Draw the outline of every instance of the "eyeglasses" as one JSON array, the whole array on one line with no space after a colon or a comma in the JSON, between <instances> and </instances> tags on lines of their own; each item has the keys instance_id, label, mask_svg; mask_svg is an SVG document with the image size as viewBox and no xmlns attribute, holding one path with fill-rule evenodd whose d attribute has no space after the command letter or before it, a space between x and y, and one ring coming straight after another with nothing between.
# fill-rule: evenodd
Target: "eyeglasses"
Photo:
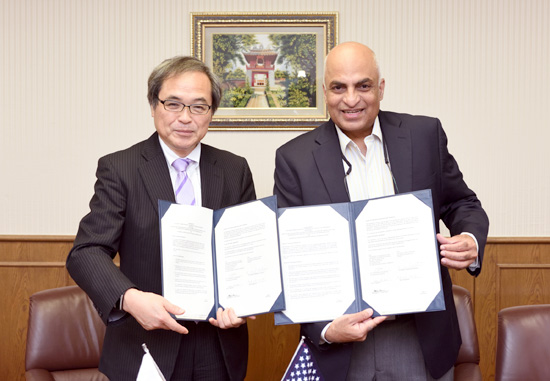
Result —
<instances>
[{"instance_id":1,"label":"eyeglasses","mask_svg":"<svg viewBox=\"0 0 550 381\"><path fill-rule=\"evenodd\" d=\"M173 100L159 100L163 105L165 110L172 112L181 112L188 106L190 113L194 114L203 115L208 113L212 106L205 104L196 104L186 105L180 102Z\"/></svg>"}]
</instances>

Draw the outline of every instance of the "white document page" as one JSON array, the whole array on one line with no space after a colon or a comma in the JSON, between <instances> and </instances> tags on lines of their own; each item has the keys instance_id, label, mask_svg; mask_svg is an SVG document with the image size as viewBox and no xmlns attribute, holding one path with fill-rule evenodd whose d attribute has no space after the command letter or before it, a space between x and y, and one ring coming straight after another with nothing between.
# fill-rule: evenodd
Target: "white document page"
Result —
<instances>
[{"instance_id":1,"label":"white document page","mask_svg":"<svg viewBox=\"0 0 550 381\"><path fill-rule=\"evenodd\" d=\"M212 249L212 226L213 210L196 206L172 204L161 220L161 226L163 291L164 297L185 310L184 315L177 315L178 319L195 320L205 320L215 304L214 291Z\"/></svg>"},{"instance_id":2,"label":"white document page","mask_svg":"<svg viewBox=\"0 0 550 381\"><path fill-rule=\"evenodd\" d=\"M276 212L272 210L261 201L256 201L226 209L215 227L215 240L219 298L219 303L226 309L232 307L238 316L246 316L269 311L282 292L277 229L277 217Z\"/></svg>"},{"instance_id":3,"label":"white document page","mask_svg":"<svg viewBox=\"0 0 550 381\"><path fill-rule=\"evenodd\" d=\"M326 205L308 207L292 208L286 209L279 219L279 235L286 308L284 314L295 323L331 320L341 315L348 309L355 299L349 226L348 221L331 207Z\"/></svg>"},{"instance_id":4,"label":"white document page","mask_svg":"<svg viewBox=\"0 0 550 381\"><path fill-rule=\"evenodd\" d=\"M357 218L356 225L359 265L361 277L362 296L364 300L382 315L386 315L425 311L440 291L439 265L435 242L435 233L431 208L413 195L407 194L392 197L370 200Z\"/></svg>"}]
</instances>

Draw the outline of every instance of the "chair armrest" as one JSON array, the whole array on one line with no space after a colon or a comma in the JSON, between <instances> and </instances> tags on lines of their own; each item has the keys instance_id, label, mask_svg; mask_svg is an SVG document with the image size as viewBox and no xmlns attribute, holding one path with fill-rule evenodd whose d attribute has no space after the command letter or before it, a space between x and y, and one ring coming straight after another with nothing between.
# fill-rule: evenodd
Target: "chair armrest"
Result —
<instances>
[{"instance_id":1,"label":"chair armrest","mask_svg":"<svg viewBox=\"0 0 550 381\"><path fill-rule=\"evenodd\" d=\"M55 381L55 380L49 371L42 369L30 369L32 370L27 370L25 374L26 380L27 381Z\"/></svg>"}]
</instances>

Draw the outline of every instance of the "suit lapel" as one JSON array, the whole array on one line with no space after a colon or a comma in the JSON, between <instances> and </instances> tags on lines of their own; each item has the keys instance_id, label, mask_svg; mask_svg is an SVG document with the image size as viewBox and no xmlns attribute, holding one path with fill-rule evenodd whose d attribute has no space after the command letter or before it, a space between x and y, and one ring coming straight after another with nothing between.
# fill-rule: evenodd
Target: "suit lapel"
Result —
<instances>
[{"instance_id":1,"label":"suit lapel","mask_svg":"<svg viewBox=\"0 0 550 381\"><path fill-rule=\"evenodd\" d=\"M158 200L167 200L175 203L175 197L165 157L158 141L158 135L156 132L146 141L142 152L143 162L138 169L150 199L153 204L155 209L158 210ZM211 149L208 145L202 144L201 151L200 168L201 174L202 206L212 209L218 209L222 203L223 181L223 173L220 169L216 167L216 158Z\"/></svg>"},{"instance_id":2,"label":"suit lapel","mask_svg":"<svg viewBox=\"0 0 550 381\"><path fill-rule=\"evenodd\" d=\"M217 160L210 146L202 144L201 149L200 167L201 179L201 184L202 206L212 209L218 209L221 207L223 191L223 171L215 165Z\"/></svg>"},{"instance_id":3,"label":"suit lapel","mask_svg":"<svg viewBox=\"0 0 550 381\"><path fill-rule=\"evenodd\" d=\"M386 142L392 171L394 176L400 193L408 192L412 190L412 145L410 131L401 126L401 120L396 117L392 114L381 111L379 113L379 119L384 138Z\"/></svg>"},{"instance_id":4,"label":"suit lapel","mask_svg":"<svg viewBox=\"0 0 550 381\"><path fill-rule=\"evenodd\" d=\"M331 120L317 128L320 130L315 142L320 146L313 150L313 154L317 167L317 169L324 183L330 198L333 203L350 201L345 187L344 172L341 156L341 151L337 134L332 120Z\"/></svg>"},{"instance_id":5,"label":"suit lapel","mask_svg":"<svg viewBox=\"0 0 550 381\"><path fill-rule=\"evenodd\" d=\"M138 170L153 206L158 212L158 200L165 200L175 202L175 197L166 160L159 143L158 133L154 133L145 143L142 153L143 163L139 166Z\"/></svg>"}]
</instances>

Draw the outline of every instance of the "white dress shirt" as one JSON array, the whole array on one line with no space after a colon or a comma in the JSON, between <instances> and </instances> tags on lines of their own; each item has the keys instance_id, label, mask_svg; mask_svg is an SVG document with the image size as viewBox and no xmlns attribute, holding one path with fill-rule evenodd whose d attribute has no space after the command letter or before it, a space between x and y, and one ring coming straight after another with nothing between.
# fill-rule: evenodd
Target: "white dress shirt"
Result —
<instances>
[{"instance_id":1,"label":"white dress shirt","mask_svg":"<svg viewBox=\"0 0 550 381\"><path fill-rule=\"evenodd\" d=\"M365 144L367 148L366 155L362 154L358 146L337 126L336 127L342 153L351 165L351 171L346 177L346 181L349 193L350 201L355 201L376 198L395 194L391 171L388 163L386 162L383 138L378 117L377 117L374 124L372 133L364 139ZM349 170L348 164L342 159L345 173Z\"/></svg>"}]
</instances>

